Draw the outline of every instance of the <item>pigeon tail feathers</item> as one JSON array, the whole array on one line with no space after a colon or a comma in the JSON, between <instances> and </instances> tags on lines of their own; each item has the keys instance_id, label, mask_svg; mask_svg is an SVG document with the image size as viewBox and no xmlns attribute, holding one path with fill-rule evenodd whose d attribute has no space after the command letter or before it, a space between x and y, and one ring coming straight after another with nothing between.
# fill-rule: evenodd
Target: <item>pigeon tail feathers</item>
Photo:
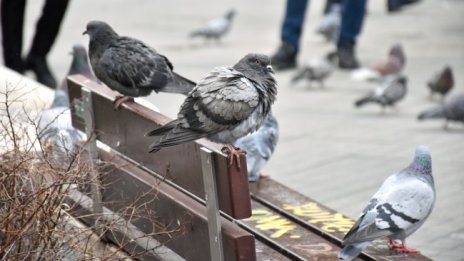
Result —
<instances>
[{"instance_id":1,"label":"pigeon tail feathers","mask_svg":"<svg viewBox=\"0 0 464 261\"><path fill-rule=\"evenodd\" d=\"M172 81L171 81L161 89L159 91L170 93L177 93L187 95L196 85L196 83L174 72L173 73L173 77Z\"/></svg>"},{"instance_id":2,"label":"pigeon tail feathers","mask_svg":"<svg viewBox=\"0 0 464 261\"><path fill-rule=\"evenodd\" d=\"M433 118L445 118L445 112L443 107L437 107L439 108L434 108L423 112L418 115L417 119L419 120L423 120Z\"/></svg>"},{"instance_id":3,"label":"pigeon tail feathers","mask_svg":"<svg viewBox=\"0 0 464 261\"><path fill-rule=\"evenodd\" d=\"M339 252L338 257L341 260L351 260L358 256L369 244L371 242L362 242L355 244L346 246Z\"/></svg>"}]
</instances>

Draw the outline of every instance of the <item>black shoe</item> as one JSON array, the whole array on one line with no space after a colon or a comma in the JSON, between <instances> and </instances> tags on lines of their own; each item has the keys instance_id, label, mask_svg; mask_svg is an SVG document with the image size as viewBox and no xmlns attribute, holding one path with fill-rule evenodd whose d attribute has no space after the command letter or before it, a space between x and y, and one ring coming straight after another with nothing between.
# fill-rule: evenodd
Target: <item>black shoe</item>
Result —
<instances>
[{"instance_id":1,"label":"black shoe","mask_svg":"<svg viewBox=\"0 0 464 261\"><path fill-rule=\"evenodd\" d=\"M387 8L388 12L395 12L401 10L401 8L405 5L413 4L418 2L421 0L387 0Z\"/></svg>"},{"instance_id":2,"label":"black shoe","mask_svg":"<svg viewBox=\"0 0 464 261\"><path fill-rule=\"evenodd\" d=\"M55 79L52 74L48 66L45 57L29 56L26 60L26 68L33 71L35 74L38 82L49 87L54 88L55 88L57 84Z\"/></svg>"},{"instance_id":3,"label":"black shoe","mask_svg":"<svg viewBox=\"0 0 464 261\"><path fill-rule=\"evenodd\" d=\"M354 52L354 44L346 44L338 46L337 52L338 56L338 67L342 69L355 69L359 67L359 63L356 58Z\"/></svg>"},{"instance_id":4,"label":"black shoe","mask_svg":"<svg viewBox=\"0 0 464 261\"><path fill-rule=\"evenodd\" d=\"M287 42L283 41L282 44L277 51L271 58L271 63L274 69L277 70L283 70L293 68L297 67L296 66L296 57L297 53L295 47L294 47L290 44Z\"/></svg>"}]
</instances>

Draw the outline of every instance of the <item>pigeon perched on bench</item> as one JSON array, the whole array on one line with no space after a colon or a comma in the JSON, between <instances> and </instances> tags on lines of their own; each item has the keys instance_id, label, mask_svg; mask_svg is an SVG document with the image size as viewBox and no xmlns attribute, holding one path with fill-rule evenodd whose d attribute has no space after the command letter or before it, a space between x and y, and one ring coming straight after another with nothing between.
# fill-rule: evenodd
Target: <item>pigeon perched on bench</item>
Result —
<instances>
[{"instance_id":1,"label":"pigeon perched on bench","mask_svg":"<svg viewBox=\"0 0 464 261\"><path fill-rule=\"evenodd\" d=\"M202 138L207 138L214 142L225 144L224 151L230 154L230 164L232 164L235 157L240 168L239 154L244 153L232 145L237 139L257 130L267 116L276 97L277 89L276 81L272 75L273 71L268 56L260 54L248 54L232 67L217 67L207 74L189 94L183 103L176 119L146 134L148 136L160 136L162 137L150 146L150 152L155 152L164 147L172 146Z\"/></svg>"},{"instance_id":2,"label":"pigeon perched on bench","mask_svg":"<svg viewBox=\"0 0 464 261\"><path fill-rule=\"evenodd\" d=\"M277 119L273 115L271 110L259 129L255 132L239 139L234 144L235 146L245 151L246 152L246 156L248 175L248 180L251 182L257 182L263 175L261 171L272 155L278 142L279 134L279 129Z\"/></svg>"},{"instance_id":3,"label":"pigeon perched on bench","mask_svg":"<svg viewBox=\"0 0 464 261\"><path fill-rule=\"evenodd\" d=\"M435 201L436 195L432 173L432 165L431 156L429 150L426 146L418 146L416 150L413 162L407 167L399 172L387 178L365 208L360 217L345 236L342 243L344 247L338 255L339 259L346 260L353 260L365 248L374 240L385 237L389 238L389 246L404 253L414 253L418 251L405 245L405 239L419 228L426 220L432 211ZM400 243L395 240L401 241Z\"/></svg>"},{"instance_id":4,"label":"pigeon perched on bench","mask_svg":"<svg viewBox=\"0 0 464 261\"><path fill-rule=\"evenodd\" d=\"M454 81L453 74L451 67L447 66L444 69L439 72L431 79L427 82L427 86L428 86L431 92L429 97L432 97L434 93L438 93L444 96L452 89L454 85Z\"/></svg>"},{"instance_id":5,"label":"pigeon perched on bench","mask_svg":"<svg viewBox=\"0 0 464 261\"><path fill-rule=\"evenodd\" d=\"M399 77L390 76L386 78L371 92L366 95L355 102L355 107L360 107L368 103L376 103L381 105L384 111L386 106L394 106L396 103L404 98L407 92L407 78L403 76Z\"/></svg>"},{"instance_id":6,"label":"pigeon perched on bench","mask_svg":"<svg viewBox=\"0 0 464 261\"><path fill-rule=\"evenodd\" d=\"M458 93L454 94L449 94L444 100L443 104L439 105L434 108L426 110L418 115L418 120L434 119L438 119L443 118L446 120L444 127L446 130L448 121L455 121L464 123L464 93Z\"/></svg>"},{"instance_id":7,"label":"pigeon perched on bench","mask_svg":"<svg viewBox=\"0 0 464 261\"><path fill-rule=\"evenodd\" d=\"M206 26L203 28L193 31L190 35L190 37L196 37L200 36L205 38L208 39L212 38L218 40L224 36L229 30L231 26L236 13L236 11L232 9L227 12L224 16L216 18L208 22Z\"/></svg>"},{"instance_id":8,"label":"pigeon perched on bench","mask_svg":"<svg viewBox=\"0 0 464 261\"><path fill-rule=\"evenodd\" d=\"M148 96L152 91L159 92L178 93L186 95L191 91L196 84L174 72L172 63L164 56L141 41L130 37L119 36L109 25L104 22L98 21L92 21L87 24L86 31L83 33L89 35L90 39L89 44L89 52L90 62L97 78L107 85L110 88L124 95L116 97L114 104L116 109L124 102L133 98L131 97Z\"/></svg>"}]
</instances>

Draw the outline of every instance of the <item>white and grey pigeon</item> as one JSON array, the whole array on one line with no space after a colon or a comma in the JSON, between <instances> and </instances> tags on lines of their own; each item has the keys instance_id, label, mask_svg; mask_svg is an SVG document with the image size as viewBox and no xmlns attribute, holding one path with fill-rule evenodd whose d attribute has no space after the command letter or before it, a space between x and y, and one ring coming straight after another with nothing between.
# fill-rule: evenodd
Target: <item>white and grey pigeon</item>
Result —
<instances>
[{"instance_id":1,"label":"white and grey pigeon","mask_svg":"<svg viewBox=\"0 0 464 261\"><path fill-rule=\"evenodd\" d=\"M68 155L74 151L76 143L85 139L84 135L72 126L71 115L67 93L65 90L57 89L55 92L55 96L52 105L41 113L38 123L39 137L43 145L52 146L53 156L57 159L65 159Z\"/></svg>"},{"instance_id":2,"label":"white and grey pigeon","mask_svg":"<svg viewBox=\"0 0 464 261\"><path fill-rule=\"evenodd\" d=\"M232 67L216 67L204 77L187 97L183 103L176 119L159 128L147 133L146 136L162 136L150 146L150 152L156 152L162 148L196 140L202 138L207 138L214 142L225 144L224 150L228 152L232 163L235 156L239 164L238 155L244 151L238 150L232 145L237 139L255 131L259 128L270 111L272 105L276 99L277 87L276 81L272 75L273 71L270 63L270 59L267 55L250 53L244 57Z\"/></svg>"},{"instance_id":3,"label":"white and grey pigeon","mask_svg":"<svg viewBox=\"0 0 464 261\"><path fill-rule=\"evenodd\" d=\"M427 86L428 86L431 92L430 95L432 97L434 93L438 93L444 96L453 88L454 84L454 79L452 70L450 66L445 66L445 68L439 72L431 79L427 82Z\"/></svg>"},{"instance_id":4,"label":"white and grey pigeon","mask_svg":"<svg viewBox=\"0 0 464 261\"><path fill-rule=\"evenodd\" d=\"M87 52L84 46L80 44L75 44L72 48L71 54L73 58L72 59L71 65L67 74L67 76L76 74L80 74L94 81L98 81L94 74L93 73L88 60ZM62 85L61 89L67 91L67 80L66 78L62 80Z\"/></svg>"},{"instance_id":5,"label":"white and grey pigeon","mask_svg":"<svg viewBox=\"0 0 464 261\"><path fill-rule=\"evenodd\" d=\"M435 119L444 118L446 121L444 126L445 130L447 127L448 121L455 121L464 123L464 93L455 93L449 95L445 97L443 104L438 105L434 108L427 110L423 112L418 115L418 120Z\"/></svg>"},{"instance_id":6,"label":"white and grey pigeon","mask_svg":"<svg viewBox=\"0 0 464 261\"><path fill-rule=\"evenodd\" d=\"M406 238L417 230L426 220L432 211L435 201L436 195L432 173L432 165L431 156L429 150L426 146L417 146L415 153L414 160L409 166L397 173L392 175L385 180L378 191L373 196L359 218L350 230L344 237L343 242L344 247L338 255L339 259L346 260L353 260L365 248L374 240L385 237L389 238L389 246L405 253L413 253L418 251L405 245ZM397 240L401 241L401 243L395 241Z\"/></svg>"},{"instance_id":7,"label":"white and grey pigeon","mask_svg":"<svg viewBox=\"0 0 464 261\"><path fill-rule=\"evenodd\" d=\"M292 79L292 83L295 83L303 79L308 80L310 85L314 81L319 82L321 86L324 86L324 80L332 74L336 67L337 55L334 51L326 55L325 57L321 58L314 58L307 61L303 68L302 68L294 75Z\"/></svg>"},{"instance_id":8,"label":"white and grey pigeon","mask_svg":"<svg viewBox=\"0 0 464 261\"><path fill-rule=\"evenodd\" d=\"M366 95L355 102L355 106L358 107L362 106L368 103L376 103L382 106L383 111L386 106L394 106L396 103L404 98L407 92L407 78L403 76L398 77L394 76L391 76L386 78L371 92Z\"/></svg>"},{"instance_id":9,"label":"white and grey pigeon","mask_svg":"<svg viewBox=\"0 0 464 261\"><path fill-rule=\"evenodd\" d=\"M164 56L141 41L130 37L120 36L105 22L97 21L92 21L87 24L86 30L83 34L88 34L90 39L89 44L89 52L90 62L97 78L107 85L110 88L126 96L118 96L115 101L115 106L116 110L124 101L130 100L134 97L145 96L149 95L152 91L159 92L178 93L186 95L193 89L195 83L179 75L174 72L172 63Z\"/></svg>"},{"instance_id":10,"label":"white and grey pigeon","mask_svg":"<svg viewBox=\"0 0 464 261\"><path fill-rule=\"evenodd\" d=\"M279 134L279 128L277 120L274 116L271 110L259 129L255 132L239 139L234 144L235 146L245 151L246 152L246 156L248 175L248 179L250 182L254 182L258 181L261 175L261 171L272 155L278 142Z\"/></svg>"},{"instance_id":11,"label":"white and grey pigeon","mask_svg":"<svg viewBox=\"0 0 464 261\"><path fill-rule=\"evenodd\" d=\"M337 43L340 33L342 13L341 11L342 9L341 4L339 4L335 3L330 6L330 9L328 13L323 17L321 22L318 27L317 32L322 35L323 35L327 42L332 42Z\"/></svg>"},{"instance_id":12,"label":"white and grey pigeon","mask_svg":"<svg viewBox=\"0 0 464 261\"><path fill-rule=\"evenodd\" d=\"M231 26L236 13L235 9L230 9L224 16L216 18L208 22L205 27L194 31L190 35L190 37L196 37L200 36L208 39L212 38L218 40L220 40L229 30Z\"/></svg>"}]
</instances>

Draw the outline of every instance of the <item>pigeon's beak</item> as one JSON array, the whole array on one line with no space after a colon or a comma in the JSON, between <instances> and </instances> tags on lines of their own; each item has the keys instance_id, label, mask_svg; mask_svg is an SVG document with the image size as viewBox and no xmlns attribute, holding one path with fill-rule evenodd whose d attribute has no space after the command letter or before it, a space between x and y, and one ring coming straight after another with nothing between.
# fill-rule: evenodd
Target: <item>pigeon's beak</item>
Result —
<instances>
[{"instance_id":1,"label":"pigeon's beak","mask_svg":"<svg viewBox=\"0 0 464 261\"><path fill-rule=\"evenodd\" d=\"M83 35L88 34L87 30L82 33Z\"/></svg>"},{"instance_id":2,"label":"pigeon's beak","mask_svg":"<svg viewBox=\"0 0 464 261\"><path fill-rule=\"evenodd\" d=\"M268 72L273 73L274 73L274 71L271 65L267 65L267 67L266 67L268 71Z\"/></svg>"}]
</instances>

